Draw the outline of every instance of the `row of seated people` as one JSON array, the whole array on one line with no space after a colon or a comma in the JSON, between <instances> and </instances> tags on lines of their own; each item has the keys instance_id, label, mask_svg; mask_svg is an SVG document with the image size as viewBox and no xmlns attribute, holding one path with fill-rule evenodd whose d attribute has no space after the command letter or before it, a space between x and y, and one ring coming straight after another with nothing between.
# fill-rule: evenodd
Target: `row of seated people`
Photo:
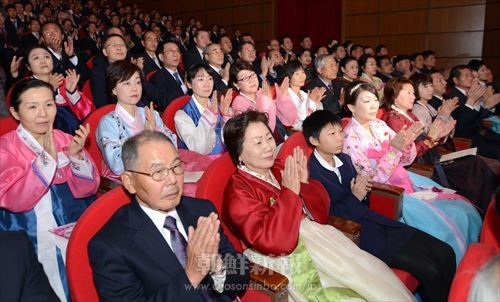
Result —
<instances>
[{"instance_id":1,"label":"row of seated people","mask_svg":"<svg viewBox=\"0 0 500 302\"><path fill-rule=\"evenodd\" d=\"M343 81L336 81L337 66L333 56L319 56L315 63L318 74L305 88L310 88L309 94L300 89L305 86L306 76L303 66L297 61L288 62L281 70L283 80L278 88L269 89L266 80L260 90L258 75L249 63L239 61L229 68L229 83L240 92L231 103L232 112L238 113L251 108L267 113L270 118L270 125L279 143L290 130L300 130L302 121L313 111L326 108L337 114L348 114L346 108L341 106L343 96L330 86L346 86L348 73L343 65L346 61L341 61ZM221 132L224 122L229 116L230 97L226 97L220 112L214 109L218 102L208 102L213 89L225 94L227 86L223 83L219 74L215 72L212 64L204 65L201 75L201 67L190 69L186 78L185 89L193 91L193 99L175 115L175 129L171 129L180 137L179 144L182 148L213 157L222 152ZM422 87L432 85L427 94L431 99L426 107L420 106L425 100L419 99L415 106L415 113L424 123L426 133L431 129L432 142L420 138L419 160L431 165L435 164L437 151L433 147L440 141L444 143L446 138L437 137L436 129L451 131L455 126L449 115L457 118L457 133L463 134L462 128L467 127L467 132L475 138L475 143L479 148L479 154L488 155L495 160L486 160L498 175L498 163L494 155L499 152L495 140L499 136L491 130L481 131L481 119L493 113L480 106L478 111L460 103L440 100L446 89L441 72L433 71L431 75L432 83L428 77ZM54 75L49 51L40 45L28 51L28 67L35 77L54 84L58 109L55 127L72 134L85 116L93 110L93 104L85 94L77 90L78 75L73 72L65 78L59 75ZM122 108L124 102L133 102L140 105L140 113L145 117L141 104L146 99L158 99L146 96L150 87L162 88L160 95L166 95L167 91L175 91L172 85L177 85L176 97L183 94L184 81L177 82L168 70L178 66L180 57L177 45L166 41L160 48L160 59L170 65L151 76L149 81L140 76L140 69L127 62L108 71L113 79L108 83L105 70L93 69L103 79L98 82L113 87L98 94L102 96L115 95L114 90L119 82L134 74L146 91L138 91L139 100L133 100L104 97L108 101L119 103L118 109ZM461 165L474 167L469 174L469 181L464 183L460 176L460 164L446 165L445 176L436 174L442 184L457 190L478 205L484 212L494 187L494 177L490 177L491 172L484 161L476 158L474 162L462 160ZM116 114L106 117L102 127L97 132L99 144L108 168L104 176L117 179L122 169L116 145L120 145L126 137L142 128L144 123L133 124L122 109ZM218 44L211 44L206 49L209 64L217 60L211 57L218 53L218 63L222 65L222 55ZM468 97L477 103L485 98L490 108L498 98L498 94L483 98L479 92ZM110 34L108 41L111 49L123 40L120 35ZM401 115L394 130L398 131L404 123L410 123L416 119ZM398 91L392 98L382 99L388 111L397 112L390 107L399 95ZM412 109L415 98L411 96L418 89L414 87L409 100L401 107L407 111ZM456 77L457 83L461 83L460 77L466 77L470 70L459 66L454 69L463 71ZM445 116L449 121L443 129L438 124L440 118L431 123L436 116ZM473 180L479 177L488 180L481 186L475 185ZM387 86L402 86L394 77ZM199 80L211 78L206 87L198 84ZM392 127L394 123L387 118L399 119L393 114L384 119ZM425 77L423 73L411 75L414 80ZM124 68L128 70L123 77L116 78ZM365 55L360 59L369 61L374 59ZM356 60L347 62L348 65L357 64ZM446 112L438 115L435 108ZM157 125L162 122L156 113ZM454 149L450 139L446 144ZM210 103L213 110L208 110ZM477 130L469 131L474 126Z\"/></svg>"},{"instance_id":2,"label":"row of seated people","mask_svg":"<svg viewBox=\"0 0 500 302\"><path fill-rule=\"evenodd\" d=\"M427 217L432 217L436 220L433 222L437 225L436 230L432 230L433 226L427 222L425 226L422 226L427 231L437 237L444 240L452 246L454 247L456 256L458 261L459 261L463 252L463 247L469 244L469 242L474 240L475 236L477 240L477 233L478 223L480 226L480 219L479 217L472 207L462 201L461 202L459 197L450 194L450 198L454 200L454 210L460 212L462 215L460 218L454 217L454 219L464 219L468 222L464 223L460 223L448 217L448 219L441 219L444 217L426 216ZM41 142L40 141L37 145L34 141L27 145L32 147L31 148L35 148L42 146L42 150L39 150L38 153L41 159L40 165L44 167L49 160L47 160L46 154L43 149L46 147L49 149L52 159L57 157L59 162L59 156L54 156L54 146L51 146L51 138L47 138L46 134L47 130L46 128L44 133L41 129L37 129L37 127L51 127L50 118L55 119L54 104L50 102L51 97L45 96L44 100L45 102L44 106L51 109L53 114L48 119L45 113L45 107L42 108L42 116L46 116L43 122L38 124L34 124L34 130L36 134L41 132L45 135L37 135ZM122 68L122 75L118 77L116 85L123 83L127 86L131 83L132 90L129 90L130 93L123 93L127 97L123 99L125 100L127 98L137 101L140 97L139 90L141 86L137 84L140 82L140 71L132 69ZM46 94L52 90L49 85L41 81L32 80L22 81L23 85L16 86L12 95L13 105L13 112L17 118L21 119L21 125L26 127L33 126L28 124L23 123L24 114L20 114L23 108L19 107L21 103L22 104L20 96L24 93L23 89L31 91L30 87L26 88L26 85L30 85L24 83L34 83L43 86L49 89L38 89L40 90L44 90ZM89 129L85 127L81 127L77 132L77 134L69 148L66 147L69 154L69 159L70 161L76 157L75 154L78 154L82 148L86 137L88 135ZM400 148L405 144L409 144L413 146L413 141L421 130L417 126L418 131L414 130L411 134L410 139L405 139L403 144L401 141L401 136L406 137L409 132L405 131L401 131L396 140L397 142L399 139ZM18 134L25 128L20 126L17 132L12 132L11 134L4 137L6 139L14 139L18 137L29 139L31 135L22 134L24 135ZM437 202L433 205L437 211L453 216L449 211L453 211L453 209L446 209L446 207L440 208L441 203ZM411 225L412 223L419 224L425 224L417 217L413 217L409 216L405 218ZM145 110L144 116L149 116L149 121L152 121L154 116L152 111L151 108ZM34 204L38 202L38 200L29 204L24 211L29 210L36 212L36 208L37 207L33 208ZM15 208L10 207L7 205L1 205L10 211L5 211L7 215L13 215L12 211L15 211ZM25 184L18 181L15 185L12 183L7 184L6 188L10 188L11 185L15 186L22 186ZM207 70L205 68L204 72L200 67L197 74L200 74L202 79ZM71 168L79 171L83 168L78 168L76 164L72 161ZM427 191L424 185L412 189L417 190ZM251 73L246 76L248 81L252 78L257 78ZM411 187L412 184L408 185L410 179L407 179L405 183L400 184L404 187L405 185ZM54 176L56 166L52 165L53 170L51 172L47 172L51 175ZM119 89L113 88L115 96L116 94L119 98ZM3 196L2 200L6 202L10 200L9 196ZM120 66L120 64L125 64L129 63L115 62L113 66ZM7 171L15 175L20 171L11 170ZM3 155L7 157L12 154L7 150ZM423 198L423 197L418 195L414 195L410 197L418 200L418 197ZM24 213L19 216L25 219L30 219ZM7 146L22 145L20 144L1 144ZM396 167L397 163L392 162L390 167ZM12 179L14 182L16 181L15 176L12 176L8 179ZM4 162L11 162L14 160L9 158ZM397 156L394 158L391 155L390 158L395 159L400 160ZM382 173L387 173L387 169L383 169ZM452 230L459 233L454 236ZM378 99L376 99L377 106L374 108L378 109ZM123 81L119 83L121 76L123 76ZM73 143L78 145L80 147L73 147ZM410 190L407 192L412 192L411 189L405 187L405 189ZM439 197L439 193L436 193L434 197ZM356 88L355 90L359 88L353 85L351 88ZM128 89L124 89L120 92L126 92ZM41 185L45 184L41 178ZM95 174L95 168L86 170L93 170ZM128 82L131 78L135 81ZM87 163L92 161L87 158ZM8 190L7 194L14 191ZM365 167L362 169L367 169L367 172L369 167ZM414 207L419 203L414 203L413 207ZM425 211L424 207L422 207L421 211ZM464 226L468 226L464 229L460 229L460 227L464 228ZM61 134L63 137L62 132L54 132ZM128 66L133 66L130 62ZM411 153L407 156L411 158ZM225 140L227 146L228 142L229 141ZM350 108L352 112L356 112L355 111ZM36 172L33 172L36 178ZM12 221L10 219L3 221ZM368 174L372 177L375 175ZM34 227L36 226L31 225L32 229ZM68 165L68 161L66 161L66 165ZM47 131L51 134L53 132ZM363 167L362 165L359 165L359 167ZM94 176L94 183L96 179ZM415 219L414 222L410 220ZM65 148L61 146L57 147ZM387 182L387 179L383 180ZM45 183L49 183L46 180ZM45 186L45 190L48 188ZM438 222L442 220L442 223ZM353 94L348 94L351 96ZM146 119L144 117L144 122ZM120 146L115 146L118 148ZM14 214L15 218L17 216ZM89 180L89 177L86 178ZM33 216L30 217L33 219ZM57 173L58 175L61 173ZM30 104L29 102L26 103ZM98 176L97 181L98 183Z\"/></svg>"}]
</instances>

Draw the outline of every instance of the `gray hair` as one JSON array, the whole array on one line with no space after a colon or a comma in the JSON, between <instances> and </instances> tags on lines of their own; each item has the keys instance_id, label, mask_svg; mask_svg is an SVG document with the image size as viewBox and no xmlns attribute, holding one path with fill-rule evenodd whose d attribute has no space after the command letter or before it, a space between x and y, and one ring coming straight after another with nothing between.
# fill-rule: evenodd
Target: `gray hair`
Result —
<instances>
[{"instance_id":1,"label":"gray hair","mask_svg":"<svg viewBox=\"0 0 500 302\"><path fill-rule=\"evenodd\" d=\"M320 55L315 58L314 62L315 70L322 69L324 68L328 59L332 59L334 60L336 59L332 56L334 55L328 55L324 54L326 55Z\"/></svg>"},{"instance_id":2,"label":"gray hair","mask_svg":"<svg viewBox=\"0 0 500 302\"><path fill-rule=\"evenodd\" d=\"M122 159L124 167L124 170L134 170L138 163L138 150L139 146L145 143L150 142L167 142L171 144L175 147L170 139L166 135L161 132L149 130L145 130L131 137L126 140L122 147Z\"/></svg>"},{"instance_id":3,"label":"gray hair","mask_svg":"<svg viewBox=\"0 0 500 302\"><path fill-rule=\"evenodd\" d=\"M469 293L468 301L500 301L500 255L496 255L486 264L482 268L478 273L474 279L471 286Z\"/></svg>"}]
</instances>

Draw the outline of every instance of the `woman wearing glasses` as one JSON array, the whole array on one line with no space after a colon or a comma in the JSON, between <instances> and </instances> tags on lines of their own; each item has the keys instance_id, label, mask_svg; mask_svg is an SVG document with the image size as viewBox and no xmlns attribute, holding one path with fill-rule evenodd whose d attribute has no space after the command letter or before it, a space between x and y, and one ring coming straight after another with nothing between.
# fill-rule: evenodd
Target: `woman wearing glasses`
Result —
<instances>
[{"instance_id":1,"label":"woman wearing glasses","mask_svg":"<svg viewBox=\"0 0 500 302\"><path fill-rule=\"evenodd\" d=\"M117 103L115 110L109 113L102 118L96 131L97 142L103 156L106 165L103 165L102 175L115 180L119 180L119 176L123 171L123 164L121 158L121 147L126 139L146 129L160 131L167 135L176 146L176 136L164 125L158 112L154 111L152 105L144 107L138 107L137 104L141 98L143 77L142 72L139 67L132 63L125 60L121 60L113 63L109 66L106 72L106 84L109 94L113 96Z\"/></svg>"},{"instance_id":2,"label":"woman wearing glasses","mask_svg":"<svg viewBox=\"0 0 500 302\"><path fill-rule=\"evenodd\" d=\"M250 64L242 61L240 61L231 66L230 73L230 83L239 91L239 95L234 98L232 104L232 108L235 115L251 109L268 114L269 122L269 126L273 132L273 136L277 137L281 136L276 131L276 125L279 123L287 127L292 127L297 119L297 110L288 92L289 82L289 78L284 78L280 86L275 85L276 95L274 100L272 96L269 85L265 80L262 84L262 88L259 89L258 75Z\"/></svg>"}]
</instances>

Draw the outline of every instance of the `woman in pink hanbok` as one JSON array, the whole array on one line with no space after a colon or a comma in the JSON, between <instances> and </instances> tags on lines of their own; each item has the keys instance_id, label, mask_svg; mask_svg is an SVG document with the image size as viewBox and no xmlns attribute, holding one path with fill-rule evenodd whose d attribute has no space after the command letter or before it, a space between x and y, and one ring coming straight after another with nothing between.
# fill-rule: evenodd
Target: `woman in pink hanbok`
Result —
<instances>
[{"instance_id":1,"label":"woman in pink hanbok","mask_svg":"<svg viewBox=\"0 0 500 302\"><path fill-rule=\"evenodd\" d=\"M406 171L403 166L411 164L414 160L417 154L414 141L422 133L423 127L421 123L415 123L409 127L405 127L397 134L382 121L376 118L379 105L376 89L370 84L361 82L352 82L346 89L345 98L348 109L352 112L353 117L344 129L345 142L343 148L343 152L349 154L358 173L369 176L376 182L387 183L404 188L403 209L401 220L407 224L426 232L447 243L454 249L458 266L468 245L478 240L481 224L480 216L472 204L463 197L425 177Z\"/></svg>"},{"instance_id":2,"label":"woman in pink hanbok","mask_svg":"<svg viewBox=\"0 0 500 302\"><path fill-rule=\"evenodd\" d=\"M16 129L0 137L0 161L2 165L0 172L0 230L25 230L35 246L35 250L53 289L63 302L69 298L64 267L64 252L56 246L54 236L48 230L76 221L89 204L94 200L100 179L95 164L84 148L85 141L89 132L89 126L80 126L73 137L59 130L52 129L57 110L52 87L49 83L35 79L25 79L16 84L11 93L12 106L10 108L11 114L21 123Z\"/></svg>"},{"instance_id":3,"label":"woman in pink hanbok","mask_svg":"<svg viewBox=\"0 0 500 302\"><path fill-rule=\"evenodd\" d=\"M272 97L271 91L268 83L264 80L262 84L262 89L259 89L259 83L258 76L251 64L241 61L231 66L230 73L230 82L234 88L238 89L239 93L233 100L232 105L233 114L238 114L248 110L254 110L268 114L269 119L269 126L273 132L273 135L278 143L282 142L286 131L285 128L293 126L297 120L297 109L288 93L289 83L289 78L285 78L280 86L275 85L276 98Z\"/></svg>"}]
</instances>

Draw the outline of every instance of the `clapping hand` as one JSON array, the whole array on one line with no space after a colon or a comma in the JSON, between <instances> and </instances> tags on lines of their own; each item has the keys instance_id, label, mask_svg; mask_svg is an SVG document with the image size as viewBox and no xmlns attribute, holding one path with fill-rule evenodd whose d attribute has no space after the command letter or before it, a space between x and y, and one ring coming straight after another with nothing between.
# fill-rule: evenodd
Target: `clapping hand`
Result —
<instances>
[{"instance_id":1,"label":"clapping hand","mask_svg":"<svg viewBox=\"0 0 500 302\"><path fill-rule=\"evenodd\" d=\"M233 89L231 88L226 91L225 95L221 95L220 106L220 110L222 114L227 116L232 114L230 113L232 113L230 105L231 105L232 99Z\"/></svg>"},{"instance_id":2,"label":"clapping hand","mask_svg":"<svg viewBox=\"0 0 500 302\"><path fill-rule=\"evenodd\" d=\"M156 128L156 122L155 120L153 102L150 102L149 106L145 106L144 108L145 112L145 122L144 129L154 131Z\"/></svg>"},{"instance_id":3,"label":"clapping hand","mask_svg":"<svg viewBox=\"0 0 500 302\"><path fill-rule=\"evenodd\" d=\"M73 93L76 91L78 82L80 78L80 75L76 73L77 72L73 69L70 69L66 71L66 73L67 75L65 79L65 86L67 91L71 93Z\"/></svg>"},{"instance_id":4,"label":"clapping hand","mask_svg":"<svg viewBox=\"0 0 500 302\"><path fill-rule=\"evenodd\" d=\"M403 127L393 138L390 143L391 146L402 152L407 146L413 143L418 136L422 133L423 129L423 125L419 122L418 122L408 127L405 124Z\"/></svg>"},{"instance_id":5,"label":"clapping hand","mask_svg":"<svg viewBox=\"0 0 500 302\"><path fill-rule=\"evenodd\" d=\"M69 147L68 148L68 152L71 157L75 158L80 160L83 159L81 152L83 150L85 143L86 140L90 131L90 125L87 123L85 126L81 125L78 127L80 128L75 131L75 135L72 140Z\"/></svg>"},{"instance_id":6,"label":"clapping hand","mask_svg":"<svg viewBox=\"0 0 500 302\"><path fill-rule=\"evenodd\" d=\"M17 78L19 74L19 69L21 61L22 61L23 57L21 57L13 56L13 58L10 65L10 71L13 78Z\"/></svg>"},{"instance_id":7,"label":"clapping hand","mask_svg":"<svg viewBox=\"0 0 500 302\"><path fill-rule=\"evenodd\" d=\"M451 115L451 111L452 113L458 106L458 101L459 103L458 97L453 97L455 98L445 100L443 101L441 106L438 109L438 114L442 116L447 117Z\"/></svg>"},{"instance_id":8,"label":"clapping hand","mask_svg":"<svg viewBox=\"0 0 500 302\"><path fill-rule=\"evenodd\" d=\"M72 38L70 36L67 40L67 42L64 42L64 50L67 56L70 57L74 56L74 43Z\"/></svg>"},{"instance_id":9,"label":"clapping hand","mask_svg":"<svg viewBox=\"0 0 500 302\"><path fill-rule=\"evenodd\" d=\"M326 88L324 87L314 87L308 94L308 98L310 99L318 105L325 96Z\"/></svg>"},{"instance_id":10,"label":"clapping hand","mask_svg":"<svg viewBox=\"0 0 500 302\"><path fill-rule=\"evenodd\" d=\"M358 174L356 177L351 180L351 191L352 193L357 199L361 201L362 200L366 197L367 193L371 191L372 186L373 182L371 178L371 177Z\"/></svg>"},{"instance_id":11,"label":"clapping hand","mask_svg":"<svg viewBox=\"0 0 500 302\"><path fill-rule=\"evenodd\" d=\"M199 217L196 228L189 226L188 231L188 239L186 251L186 256L185 271L188 278L195 287L206 277L206 275L218 265L218 252L220 240L220 234L218 233L220 222L216 214L212 212L208 217Z\"/></svg>"},{"instance_id":12,"label":"clapping hand","mask_svg":"<svg viewBox=\"0 0 500 302\"><path fill-rule=\"evenodd\" d=\"M57 163L57 153L53 137L53 126L51 125L48 130L45 134L43 138L43 142L42 146L45 152L49 154Z\"/></svg>"},{"instance_id":13,"label":"clapping hand","mask_svg":"<svg viewBox=\"0 0 500 302\"><path fill-rule=\"evenodd\" d=\"M63 82L64 80L64 76L60 74L56 73L49 75L49 82L52 86L54 91L58 91L57 90Z\"/></svg>"},{"instance_id":14,"label":"clapping hand","mask_svg":"<svg viewBox=\"0 0 500 302\"><path fill-rule=\"evenodd\" d=\"M285 77L279 87L277 83L274 84L277 98L284 96L288 94L289 82L289 77Z\"/></svg>"}]
</instances>

